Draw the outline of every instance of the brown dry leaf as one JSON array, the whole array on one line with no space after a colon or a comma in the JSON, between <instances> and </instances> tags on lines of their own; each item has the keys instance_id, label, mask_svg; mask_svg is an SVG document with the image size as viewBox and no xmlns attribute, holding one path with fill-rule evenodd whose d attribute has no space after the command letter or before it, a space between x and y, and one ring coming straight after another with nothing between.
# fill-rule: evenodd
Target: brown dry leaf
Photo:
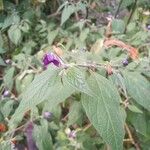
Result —
<instances>
[{"instance_id":1,"label":"brown dry leaf","mask_svg":"<svg viewBox=\"0 0 150 150\"><path fill-rule=\"evenodd\" d=\"M128 52L130 56L133 60L138 59L138 54L139 56L138 52L139 51L135 48L129 45L128 45L121 41L117 39L113 39L107 38L109 39L105 39L104 44L105 47L117 46L123 49L127 50L127 52Z\"/></svg>"},{"instance_id":2,"label":"brown dry leaf","mask_svg":"<svg viewBox=\"0 0 150 150\"><path fill-rule=\"evenodd\" d=\"M53 44L52 48L54 51L58 56L62 56L63 54L63 52L61 48L54 45Z\"/></svg>"},{"instance_id":3,"label":"brown dry leaf","mask_svg":"<svg viewBox=\"0 0 150 150\"><path fill-rule=\"evenodd\" d=\"M92 46L90 51L96 53L98 53L102 50L104 41L103 39L98 39Z\"/></svg>"},{"instance_id":4,"label":"brown dry leaf","mask_svg":"<svg viewBox=\"0 0 150 150\"><path fill-rule=\"evenodd\" d=\"M129 52L130 56L133 60L138 59L138 53L137 49L133 47L129 47Z\"/></svg>"}]
</instances>

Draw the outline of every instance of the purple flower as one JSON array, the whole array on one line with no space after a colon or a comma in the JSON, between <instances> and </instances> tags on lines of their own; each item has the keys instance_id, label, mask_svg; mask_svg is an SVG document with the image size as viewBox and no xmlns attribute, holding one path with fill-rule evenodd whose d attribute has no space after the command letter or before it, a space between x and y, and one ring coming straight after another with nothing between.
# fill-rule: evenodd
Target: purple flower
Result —
<instances>
[{"instance_id":1,"label":"purple flower","mask_svg":"<svg viewBox=\"0 0 150 150\"><path fill-rule=\"evenodd\" d=\"M47 112L44 112L43 116L46 120L50 120L52 118L53 114L51 112L45 111Z\"/></svg>"},{"instance_id":2,"label":"purple flower","mask_svg":"<svg viewBox=\"0 0 150 150\"><path fill-rule=\"evenodd\" d=\"M10 96L10 92L7 90L6 89L3 93L4 98L5 97L9 97Z\"/></svg>"},{"instance_id":3,"label":"purple flower","mask_svg":"<svg viewBox=\"0 0 150 150\"><path fill-rule=\"evenodd\" d=\"M122 60L124 61L122 62L124 66L127 66L129 63L127 59L124 59L126 60Z\"/></svg>"},{"instance_id":4,"label":"purple flower","mask_svg":"<svg viewBox=\"0 0 150 150\"><path fill-rule=\"evenodd\" d=\"M28 147L28 150L38 150L38 149L35 142L33 138L33 134L32 136L33 132L33 128L34 128L32 121L31 123L30 121L27 127L25 132L26 134L27 143Z\"/></svg>"},{"instance_id":5,"label":"purple flower","mask_svg":"<svg viewBox=\"0 0 150 150\"><path fill-rule=\"evenodd\" d=\"M51 63L52 63L56 66L59 67L62 63L59 57L53 53L48 53L44 55L43 59L43 63L45 67Z\"/></svg>"}]
</instances>

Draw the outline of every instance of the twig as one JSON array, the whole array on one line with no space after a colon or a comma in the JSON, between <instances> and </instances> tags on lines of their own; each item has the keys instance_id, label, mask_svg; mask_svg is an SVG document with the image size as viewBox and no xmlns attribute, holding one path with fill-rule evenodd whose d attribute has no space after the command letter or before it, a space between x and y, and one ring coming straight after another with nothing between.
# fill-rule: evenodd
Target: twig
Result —
<instances>
[{"instance_id":1,"label":"twig","mask_svg":"<svg viewBox=\"0 0 150 150\"><path fill-rule=\"evenodd\" d=\"M132 144L134 145L135 144L134 140L132 136L132 134L127 124L125 122L125 128L128 134L129 138L130 139Z\"/></svg>"},{"instance_id":2,"label":"twig","mask_svg":"<svg viewBox=\"0 0 150 150\"><path fill-rule=\"evenodd\" d=\"M77 22L78 21L80 20L78 13L79 12L75 12L75 16Z\"/></svg>"},{"instance_id":3,"label":"twig","mask_svg":"<svg viewBox=\"0 0 150 150\"><path fill-rule=\"evenodd\" d=\"M132 144L135 146L136 150L141 150L139 146L135 141L129 128L127 124L125 122L125 128L128 134L128 136Z\"/></svg>"},{"instance_id":4,"label":"twig","mask_svg":"<svg viewBox=\"0 0 150 150\"><path fill-rule=\"evenodd\" d=\"M116 18L119 12L121 5L123 1L124 0L120 0L120 2L116 12L114 18Z\"/></svg>"},{"instance_id":5,"label":"twig","mask_svg":"<svg viewBox=\"0 0 150 150\"><path fill-rule=\"evenodd\" d=\"M89 129L92 125L91 123L89 124L83 128L83 130L84 132Z\"/></svg>"},{"instance_id":6,"label":"twig","mask_svg":"<svg viewBox=\"0 0 150 150\"><path fill-rule=\"evenodd\" d=\"M18 5L19 4L19 0L15 0L15 4Z\"/></svg>"},{"instance_id":7,"label":"twig","mask_svg":"<svg viewBox=\"0 0 150 150\"><path fill-rule=\"evenodd\" d=\"M25 127L28 123L27 121L26 123L17 128L10 132L11 137L10 135L11 139L12 139L16 131L20 130Z\"/></svg>"},{"instance_id":8,"label":"twig","mask_svg":"<svg viewBox=\"0 0 150 150\"><path fill-rule=\"evenodd\" d=\"M123 142L131 142L131 139L124 139Z\"/></svg>"},{"instance_id":9,"label":"twig","mask_svg":"<svg viewBox=\"0 0 150 150\"><path fill-rule=\"evenodd\" d=\"M68 115L68 114L61 119L61 120L65 122L66 120L67 122Z\"/></svg>"},{"instance_id":10,"label":"twig","mask_svg":"<svg viewBox=\"0 0 150 150\"><path fill-rule=\"evenodd\" d=\"M58 12L58 11L54 13L47 16L47 18L51 18L61 14L61 12Z\"/></svg>"},{"instance_id":11,"label":"twig","mask_svg":"<svg viewBox=\"0 0 150 150\"><path fill-rule=\"evenodd\" d=\"M135 0L134 5L131 12L126 24L124 32L125 35L126 33L128 24L129 24L134 13L136 8L137 2L137 0Z\"/></svg>"}]
</instances>

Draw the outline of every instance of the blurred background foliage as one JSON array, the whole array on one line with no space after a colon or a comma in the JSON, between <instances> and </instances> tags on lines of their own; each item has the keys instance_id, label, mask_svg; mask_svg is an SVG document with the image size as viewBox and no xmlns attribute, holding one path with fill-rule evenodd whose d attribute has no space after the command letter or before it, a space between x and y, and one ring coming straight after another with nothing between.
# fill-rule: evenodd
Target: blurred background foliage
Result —
<instances>
[{"instance_id":1,"label":"blurred background foliage","mask_svg":"<svg viewBox=\"0 0 150 150\"><path fill-rule=\"evenodd\" d=\"M7 125L7 121L18 105L19 96L28 86L33 80L35 75L42 71L42 65L41 61L43 54L49 51L55 51L59 48L66 52L78 50L82 52L87 51L96 51L102 48L101 43L109 34L113 37L123 41L137 48L140 53L140 55L145 61L142 65L150 65L150 0L67 0L0 0L0 90L1 94L0 109L0 122ZM74 94L69 100L50 111L54 114L53 122L48 123L43 119L37 124L34 131L36 140L39 144L40 150L45 150L51 147L52 142L43 143L48 139L52 139L55 149L60 150L98 150L109 149L92 126L86 126L88 122L79 100L80 95ZM150 146L150 113L136 104L130 106L127 119L134 137L139 143L141 150L148 150ZM25 149L26 145L25 136L21 131L15 138L18 149ZM124 144L124 148L128 150L138 150L133 143L128 143L128 141ZM103 54L108 61L115 57L117 52L113 51L107 54ZM70 135L71 129L75 129L78 134L75 141ZM5 143L1 148L6 150L10 149L10 145ZM79 61L83 58L77 54L73 56ZM150 80L150 73L145 72L145 76ZM108 31L108 25L111 20L111 32ZM5 90L9 91L8 96L3 97ZM4 142L3 136L0 141L0 142ZM40 136L43 141L38 140ZM3 125L0 130L4 130ZM0 137L4 133L0 132ZM35 114L37 113L35 108ZM45 146L49 143L47 147Z\"/></svg>"}]
</instances>

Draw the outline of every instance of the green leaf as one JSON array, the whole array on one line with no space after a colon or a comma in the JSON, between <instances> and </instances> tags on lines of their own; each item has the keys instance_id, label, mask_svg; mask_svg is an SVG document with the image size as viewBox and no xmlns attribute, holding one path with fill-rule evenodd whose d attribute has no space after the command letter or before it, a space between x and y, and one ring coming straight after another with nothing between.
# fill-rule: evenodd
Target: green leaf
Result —
<instances>
[{"instance_id":1,"label":"green leaf","mask_svg":"<svg viewBox=\"0 0 150 150\"><path fill-rule=\"evenodd\" d=\"M78 68L72 67L68 69L67 72L66 77L65 75L63 79L64 81L65 82L69 84L67 85L69 85L75 89L76 90L87 94L92 96L93 94L93 93L90 89L87 83L85 75L85 71Z\"/></svg>"},{"instance_id":2,"label":"green leaf","mask_svg":"<svg viewBox=\"0 0 150 150\"><path fill-rule=\"evenodd\" d=\"M30 28L29 23L28 23L24 21L22 25L21 27L20 25L20 28L23 32L28 33L28 32Z\"/></svg>"},{"instance_id":3,"label":"green leaf","mask_svg":"<svg viewBox=\"0 0 150 150\"><path fill-rule=\"evenodd\" d=\"M33 136L36 142L36 144L39 150L53 150L52 139L50 133L48 131L48 125L46 120L42 120L41 122L41 126L37 125L34 125Z\"/></svg>"},{"instance_id":4,"label":"green leaf","mask_svg":"<svg viewBox=\"0 0 150 150\"><path fill-rule=\"evenodd\" d=\"M12 25L8 31L8 35L11 41L16 45L18 45L20 43L21 39L21 31L18 27L17 25Z\"/></svg>"},{"instance_id":5,"label":"green leaf","mask_svg":"<svg viewBox=\"0 0 150 150\"><path fill-rule=\"evenodd\" d=\"M121 8L125 8L129 6L134 3L134 0L123 0L122 5L121 3Z\"/></svg>"},{"instance_id":6,"label":"green leaf","mask_svg":"<svg viewBox=\"0 0 150 150\"><path fill-rule=\"evenodd\" d=\"M118 19L114 19L112 22L112 31L115 33L123 33L125 28L125 24L123 20Z\"/></svg>"},{"instance_id":7,"label":"green leaf","mask_svg":"<svg viewBox=\"0 0 150 150\"><path fill-rule=\"evenodd\" d=\"M0 66L6 66L6 65L0 55Z\"/></svg>"},{"instance_id":8,"label":"green leaf","mask_svg":"<svg viewBox=\"0 0 150 150\"><path fill-rule=\"evenodd\" d=\"M13 13L13 14L7 17L4 21L2 29L3 30L12 25L13 24L18 24L20 21L20 17L15 13Z\"/></svg>"},{"instance_id":9,"label":"green leaf","mask_svg":"<svg viewBox=\"0 0 150 150\"><path fill-rule=\"evenodd\" d=\"M50 92L46 92L48 93L44 96L47 97L48 108L46 109L50 111L52 109L57 105L65 100L67 99L65 98L67 98L75 92L74 88L73 88L64 82L62 83L60 78L54 83L56 84L52 87L49 87L48 90Z\"/></svg>"},{"instance_id":10,"label":"green leaf","mask_svg":"<svg viewBox=\"0 0 150 150\"><path fill-rule=\"evenodd\" d=\"M2 141L0 144L0 150L12 150L11 147L11 145L9 141Z\"/></svg>"},{"instance_id":11,"label":"green leaf","mask_svg":"<svg viewBox=\"0 0 150 150\"><path fill-rule=\"evenodd\" d=\"M90 97L90 96L86 94L82 94L81 99L84 108L89 119L93 125L97 130L106 143L110 145L112 149L113 150L122 150L123 148L124 128L124 117L120 107L120 97L116 88L111 82L99 74L93 73L88 80L88 84L90 85L91 89L95 94L95 97Z\"/></svg>"},{"instance_id":12,"label":"green leaf","mask_svg":"<svg viewBox=\"0 0 150 150\"><path fill-rule=\"evenodd\" d=\"M75 124L73 123L76 123L81 120L81 119L83 115L82 106L80 102L76 101L74 101L69 110L68 119L68 124L67 122L68 126Z\"/></svg>"},{"instance_id":13,"label":"green leaf","mask_svg":"<svg viewBox=\"0 0 150 150\"><path fill-rule=\"evenodd\" d=\"M127 93L126 88L124 81L124 79L121 75L120 73L115 73L109 77L109 80L113 82L113 83L116 87L120 87L123 91L126 97L127 97Z\"/></svg>"},{"instance_id":14,"label":"green leaf","mask_svg":"<svg viewBox=\"0 0 150 150\"><path fill-rule=\"evenodd\" d=\"M36 46L36 43L32 40L29 41L25 43L24 42L24 47L22 48L22 52L24 52L26 54L30 54L34 51L31 50Z\"/></svg>"},{"instance_id":15,"label":"green leaf","mask_svg":"<svg viewBox=\"0 0 150 150\"><path fill-rule=\"evenodd\" d=\"M131 123L135 128L136 132L141 134L147 137L148 137L148 131L147 133L148 125L148 119L147 119L145 114L142 114L138 113L140 114L133 113L131 114L130 115L129 120Z\"/></svg>"},{"instance_id":16,"label":"green leaf","mask_svg":"<svg viewBox=\"0 0 150 150\"><path fill-rule=\"evenodd\" d=\"M86 11L87 5L87 3L80 1L77 3L76 4L76 11L83 10L81 11Z\"/></svg>"},{"instance_id":17,"label":"green leaf","mask_svg":"<svg viewBox=\"0 0 150 150\"><path fill-rule=\"evenodd\" d=\"M139 108L134 105L128 105L128 109L133 112L138 113L143 113Z\"/></svg>"},{"instance_id":18,"label":"green leaf","mask_svg":"<svg viewBox=\"0 0 150 150\"><path fill-rule=\"evenodd\" d=\"M86 28L83 30L82 31L79 38L80 38L80 39L83 43L86 39L90 31L89 28Z\"/></svg>"},{"instance_id":19,"label":"green leaf","mask_svg":"<svg viewBox=\"0 0 150 150\"><path fill-rule=\"evenodd\" d=\"M50 31L49 32L47 36L48 44L51 45L58 34L58 30L59 31L57 28L56 30Z\"/></svg>"},{"instance_id":20,"label":"green leaf","mask_svg":"<svg viewBox=\"0 0 150 150\"><path fill-rule=\"evenodd\" d=\"M7 71L4 77L4 81L5 87L7 87L10 91L12 89L13 85L13 80L14 82L13 78L15 70L15 68L13 67L8 70Z\"/></svg>"},{"instance_id":21,"label":"green leaf","mask_svg":"<svg viewBox=\"0 0 150 150\"><path fill-rule=\"evenodd\" d=\"M130 96L138 103L147 109L150 110L150 102L149 97L150 99L150 85L148 81L148 80L145 79L141 74L134 72L124 72L126 71L122 72L124 79L127 90Z\"/></svg>"},{"instance_id":22,"label":"green leaf","mask_svg":"<svg viewBox=\"0 0 150 150\"><path fill-rule=\"evenodd\" d=\"M1 111L2 113L5 118L8 117L13 109L14 101L12 100L10 100L6 102L1 109Z\"/></svg>"},{"instance_id":23,"label":"green leaf","mask_svg":"<svg viewBox=\"0 0 150 150\"><path fill-rule=\"evenodd\" d=\"M29 86L25 92L23 93L21 102L15 113L12 117L11 121L10 122L10 126L12 127L18 123L22 118L25 112L29 110L33 107L39 104L45 100L47 100L47 96L50 91L49 92L50 88L48 87L52 87L52 90L56 80L56 79L58 75L59 70L56 68L49 67L46 71L42 72L39 76L38 74L33 81Z\"/></svg>"},{"instance_id":24,"label":"green leaf","mask_svg":"<svg viewBox=\"0 0 150 150\"><path fill-rule=\"evenodd\" d=\"M75 11L75 6L73 5L65 5L65 6L62 12L61 21L61 26L66 22Z\"/></svg>"},{"instance_id":25,"label":"green leaf","mask_svg":"<svg viewBox=\"0 0 150 150\"><path fill-rule=\"evenodd\" d=\"M64 82L65 83L62 83L61 78L62 77L58 75L60 71L59 69L55 68L48 68L48 69L39 75L35 77L35 78L31 84L29 86L25 92L22 96L22 100L18 108L13 116L11 121L10 126L13 126L13 123L18 123L21 119L24 113L28 110L30 110L30 109L44 101L47 101L49 104L49 110L50 110L58 104L63 101L71 95L75 90Z\"/></svg>"}]
</instances>

